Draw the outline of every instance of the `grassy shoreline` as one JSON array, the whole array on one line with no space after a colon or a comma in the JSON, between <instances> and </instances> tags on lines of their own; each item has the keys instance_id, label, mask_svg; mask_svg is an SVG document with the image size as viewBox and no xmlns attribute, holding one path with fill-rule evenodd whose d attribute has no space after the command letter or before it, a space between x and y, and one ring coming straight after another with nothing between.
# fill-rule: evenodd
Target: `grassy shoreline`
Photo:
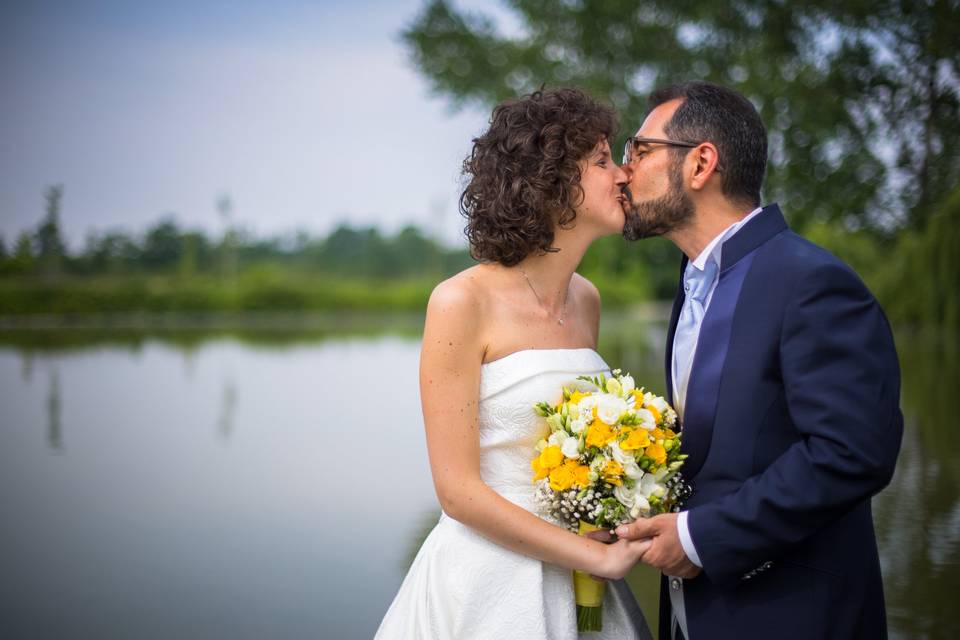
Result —
<instances>
[{"instance_id":1,"label":"grassy shoreline","mask_svg":"<svg viewBox=\"0 0 960 640\"><path fill-rule=\"evenodd\" d=\"M334 275L297 273L269 276L254 272L228 279L211 275L189 277L170 275L63 276L53 279L37 277L0 277L0 317L27 316L67 316L79 314L196 313L304 312L337 311L402 311L422 313L438 278L371 279L349 278ZM597 282L607 307L621 308L644 301L646 292L641 286L624 278Z\"/></svg>"}]
</instances>

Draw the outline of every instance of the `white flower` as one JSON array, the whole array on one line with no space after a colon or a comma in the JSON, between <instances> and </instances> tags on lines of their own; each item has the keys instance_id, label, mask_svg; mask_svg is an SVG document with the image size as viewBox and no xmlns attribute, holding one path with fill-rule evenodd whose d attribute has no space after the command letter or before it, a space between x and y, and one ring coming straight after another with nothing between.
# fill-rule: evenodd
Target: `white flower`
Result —
<instances>
[{"instance_id":1,"label":"white flower","mask_svg":"<svg viewBox=\"0 0 960 640\"><path fill-rule=\"evenodd\" d=\"M576 459L580 456L579 438L571 436L566 438L563 442L561 448L562 452L567 458Z\"/></svg>"},{"instance_id":2,"label":"white flower","mask_svg":"<svg viewBox=\"0 0 960 640\"><path fill-rule=\"evenodd\" d=\"M634 507L636 500L636 496L633 489L627 488L625 484L622 484L615 487L613 493L615 498L622 504L629 509Z\"/></svg>"},{"instance_id":3,"label":"white flower","mask_svg":"<svg viewBox=\"0 0 960 640\"><path fill-rule=\"evenodd\" d=\"M597 415L600 420L609 425L614 425L625 412L627 408L626 402L622 398L609 394L602 394L597 401Z\"/></svg>"},{"instance_id":4,"label":"white flower","mask_svg":"<svg viewBox=\"0 0 960 640\"><path fill-rule=\"evenodd\" d=\"M652 430L656 428L656 421L653 415L649 410L643 409L639 409L635 412L638 419L638 426L647 430Z\"/></svg>"},{"instance_id":5,"label":"white flower","mask_svg":"<svg viewBox=\"0 0 960 640\"><path fill-rule=\"evenodd\" d=\"M546 439L541 439L537 442L536 447L537 451L542 452L548 445L548 443Z\"/></svg>"},{"instance_id":6,"label":"white flower","mask_svg":"<svg viewBox=\"0 0 960 640\"><path fill-rule=\"evenodd\" d=\"M578 434L582 433L586 427L587 423L583 418L576 418L570 422L570 427L573 433Z\"/></svg>"},{"instance_id":7,"label":"white flower","mask_svg":"<svg viewBox=\"0 0 960 640\"><path fill-rule=\"evenodd\" d=\"M635 382L634 378L630 375L624 375L620 379L622 390L625 395L630 394L635 388Z\"/></svg>"},{"instance_id":8,"label":"white flower","mask_svg":"<svg viewBox=\"0 0 960 640\"><path fill-rule=\"evenodd\" d=\"M624 472L627 477L634 479L639 479L644 473L640 468L632 454L621 449L618 442L614 441L608 445L611 452L611 457L620 464L624 468Z\"/></svg>"},{"instance_id":9,"label":"white flower","mask_svg":"<svg viewBox=\"0 0 960 640\"><path fill-rule=\"evenodd\" d=\"M590 395L581 399L577 406L579 407L582 417L588 414L592 414L592 410L598 403L598 395Z\"/></svg>"},{"instance_id":10,"label":"white flower","mask_svg":"<svg viewBox=\"0 0 960 640\"><path fill-rule=\"evenodd\" d=\"M635 488L637 495L647 499L652 496L661 497L665 495L666 491L665 487L659 483L658 474L652 474L648 473L643 475L640 481Z\"/></svg>"},{"instance_id":11,"label":"white flower","mask_svg":"<svg viewBox=\"0 0 960 640\"><path fill-rule=\"evenodd\" d=\"M635 459L631 456L626 462L622 463L625 475L629 478L636 480L640 478L644 473L637 463Z\"/></svg>"},{"instance_id":12,"label":"white flower","mask_svg":"<svg viewBox=\"0 0 960 640\"><path fill-rule=\"evenodd\" d=\"M650 512L651 507L647 499L642 496L636 495L634 504L630 511L631 517L635 519Z\"/></svg>"},{"instance_id":13,"label":"white flower","mask_svg":"<svg viewBox=\"0 0 960 640\"><path fill-rule=\"evenodd\" d=\"M669 409L669 405L663 397L654 395L648 391L644 396L644 404L652 406L662 415Z\"/></svg>"},{"instance_id":14,"label":"white flower","mask_svg":"<svg viewBox=\"0 0 960 640\"><path fill-rule=\"evenodd\" d=\"M630 454L623 451L618 442L615 440L608 444L611 454L611 456L614 460L622 465L626 464L628 460L633 460L633 456Z\"/></svg>"},{"instance_id":15,"label":"white flower","mask_svg":"<svg viewBox=\"0 0 960 640\"><path fill-rule=\"evenodd\" d=\"M676 425L677 415L672 409L668 409L664 415L664 421L667 427L672 427Z\"/></svg>"},{"instance_id":16,"label":"white flower","mask_svg":"<svg viewBox=\"0 0 960 640\"><path fill-rule=\"evenodd\" d=\"M554 446L561 447L567 437L566 432L562 430L558 430L553 432L549 437L548 442L549 445Z\"/></svg>"}]
</instances>

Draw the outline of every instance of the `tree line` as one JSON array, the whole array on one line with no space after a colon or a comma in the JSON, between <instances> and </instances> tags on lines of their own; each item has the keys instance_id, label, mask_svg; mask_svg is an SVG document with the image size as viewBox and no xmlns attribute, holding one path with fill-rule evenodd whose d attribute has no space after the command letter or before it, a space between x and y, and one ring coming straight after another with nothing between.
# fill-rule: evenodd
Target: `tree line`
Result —
<instances>
[{"instance_id":1,"label":"tree line","mask_svg":"<svg viewBox=\"0 0 960 640\"><path fill-rule=\"evenodd\" d=\"M212 237L201 230L181 227L172 216L164 217L141 233L114 231L90 234L81 250L70 253L63 238L60 224L64 191L63 185L53 185L44 192L45 215L34 229L22 232L10 248L0 236L0 273L9 276L43 277L160 274L185 276L202 275L234 276L251 267L271 265L286 269L330 274L353 278L392 278L421 277L456 272L472 262L465 249L451 249L429 237L415 226L406 226L394 234L385 234L374 227L353 227L343 223L325 236L313 236L303 231L289 237L260 238L230 226L218 237Z\"/></svg>"}]
</instances>

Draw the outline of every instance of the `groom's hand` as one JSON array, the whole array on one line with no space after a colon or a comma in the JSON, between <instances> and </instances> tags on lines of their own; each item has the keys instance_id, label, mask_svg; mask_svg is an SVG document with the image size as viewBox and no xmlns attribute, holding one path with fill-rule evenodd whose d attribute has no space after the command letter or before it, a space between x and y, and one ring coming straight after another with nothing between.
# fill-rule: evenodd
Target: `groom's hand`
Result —
<instances>
[{"instance_id":1,"label":"groom's hand","mask_svg":"<svg viewBox=\"0 0 960 640\"><path fill-rule=\"evenodd\" d=\"M646 519L640 519L632 523L618 527L616 533L619 538L634 539L651 538L651 546L642 556L641 561L658 569L666 575L689 579L699 574L701 569L690 561L681 544L677 527L677 513L669 513Z\"/></svg>"}]
</instances>

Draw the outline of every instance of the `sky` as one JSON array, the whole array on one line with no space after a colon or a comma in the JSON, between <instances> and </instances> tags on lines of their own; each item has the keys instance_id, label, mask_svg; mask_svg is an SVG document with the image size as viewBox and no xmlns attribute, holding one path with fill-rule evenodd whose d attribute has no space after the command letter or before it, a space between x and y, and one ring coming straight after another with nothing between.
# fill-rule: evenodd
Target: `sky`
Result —
<instances>
[{"instance_id":1,"label":"sky","mask_svg":"<svg viewBox=\"0 0 960 640\"><path fill-rule=\"evenodd\" d=\"M71 248L80 249L87 234L117 229L137 234L167 215L183 226L221 234L225 224L215 203L229 195L233 222L259 236L288 235L300 230L322 235L344 221L355 226L376 225L389 234L411 222L450 245L463 244L457 205L460 165L474 137L483 130L490 113L476 109L454 112L445 98L431 94L428 83L415 70L397 35L422 9L422 0L332 2L171 0L161 3L108 1L3 3L0 14L0 232L9 248L20 232L33 229L44 214L43 191L52 184L64 184L61 225ZM490 14L505 31L518 28L511 13L489 0L454 0L453 5Z\"/></svg>"}]
</instances>

